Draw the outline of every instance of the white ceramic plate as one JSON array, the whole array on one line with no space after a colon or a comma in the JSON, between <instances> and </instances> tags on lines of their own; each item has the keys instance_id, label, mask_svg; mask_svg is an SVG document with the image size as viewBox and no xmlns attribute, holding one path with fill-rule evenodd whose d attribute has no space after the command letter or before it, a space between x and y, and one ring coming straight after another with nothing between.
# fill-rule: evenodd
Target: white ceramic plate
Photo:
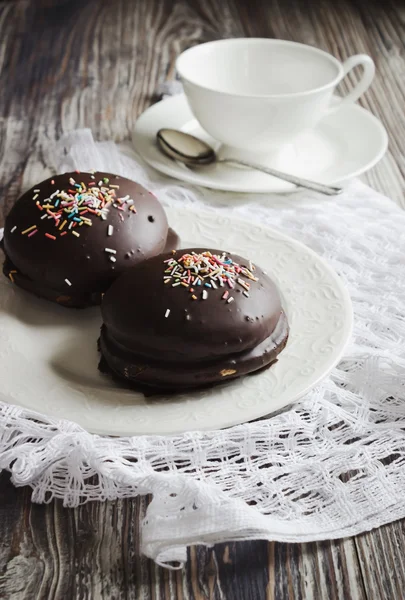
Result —
<instances>
[{"instance_id":1,"label":"white ceramic plate","mask_svg":"<svg viewBox=\"0 0 405 600\"><path fill-rule=\"evenodd\" d=\"M272 166L280 170L330 185L340 183L348 179L361 174L373 167L383 156L387 148L388 140L386 131L380 121L369 112L357 105L353 104L342 107L339 111L324 118L315 129L302 135L293 146L286 147ZM238 192L265 193L278 193L289 192L295 189L293 185L257 171L221 164L206 166L192 169L165 156L158 149L155 141L157 131L161 128L170 128L179 129L192 134L206 141L217 151L220 144L205 132L193 116L184 95L182 94L164 100L154 105L144 112L136 122L133 138L135 148L147 163L162 173L189 183L214 189Z\"/></svg>"},{"instance_id":2,"label":"white ceramic plate","mask_svg":"<svg viewBox=\"0 0 405 600\"><path fill-rule=\"evenodd\" d=\"M190 430L222 428L260 417L285 406L297 399L327 374L340 359L352 328L352 310L349 295L339 278L330 267L311 250L290 238L269 228L206 212L196 212L182 208L167 210L169 222L174 224L182 240L193 240L197 246L219 247L245 255L264 268L274 279L280 288L291 329L289 341L276 364L266 371L202 391L155 400L146 400L143 395L120 387L97 371L98 357L96 343L101 322L99 309L69 310L28 295L2 277L0 287L0 375L2 400L50 415L75 421L91 432L115 435L152 434L166 434Z\"/></svg>"}]
</instances>

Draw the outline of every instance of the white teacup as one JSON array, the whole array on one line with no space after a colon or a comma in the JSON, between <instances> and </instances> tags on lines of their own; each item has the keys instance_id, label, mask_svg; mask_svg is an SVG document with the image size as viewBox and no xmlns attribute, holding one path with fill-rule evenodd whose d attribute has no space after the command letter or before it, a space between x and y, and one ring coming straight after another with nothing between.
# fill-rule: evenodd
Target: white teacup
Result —
<instances>
[{"instance_id":1,"label":"white teacup","mask_svg":"<svg viewBox=\"0 0 405 600\"><path fill-rule=\"evenodd\" d=\"M258 155L270 155L292 141L304 131L312 128L326 115L358 99L367 89L373 80L375 69L372 59L366 55L356 55L341 63L331 55L314 47L284 40L253 38L241 38L209 42L188 49L179 56L176 64L191 110L203 128L213 137L223 144L221 153L234 157ZM358 65L363 65L364 69L361 79L348 95L332 105L332 97L336 87L349 71Z\"/></svg>"}]
</instances>

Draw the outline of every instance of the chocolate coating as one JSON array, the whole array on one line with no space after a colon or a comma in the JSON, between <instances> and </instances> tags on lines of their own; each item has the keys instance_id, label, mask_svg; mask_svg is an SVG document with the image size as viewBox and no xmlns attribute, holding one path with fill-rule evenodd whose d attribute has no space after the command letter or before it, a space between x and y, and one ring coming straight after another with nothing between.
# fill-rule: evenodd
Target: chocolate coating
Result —
<instances>
[{"instance_id":1,"label":"chocolate coating","mask_svg":"<svg viewBox=\"0 0 405 600\"><path fill-rule=\"evenodd\" d=\"M6 256L4 271L18 285L38 295L67 306L81 307L99 303L102 295L119 274L142 261L163 251L168 240L171 248L178 242L176 234L171 230L168 239L168 224L164 210L156 198L142 186L128 179L107 173L79 173L74 172L52 177L35 186L20 198L9 213L5 225L3 246ZM105 220L93 213L87 212L85 217L91 220L91 226L76 224L74 231L80 236L73 235L73 230L68 230L69 220L64 228L67 233L61 237L59 227L66 217L65 212L57 223L53 217L41 219L46 213L46 209L39 209L37 202L41 203L58 190L78 189L70 182L72 177L79 186L83 181L88 191L98 186L98 181L103 181L102 185L118 198L132 199L133 203L118 204L122 209L109 205ZM34 225L38 228L33 236L21 233ZM105 248L116 250L115 254L106 253ZM108 226L112 226L112 234L108 235ZM57 239L47 238L46 233Z\"/></svg>"},{"instance_id":2,"label":"chocolate coating","mask_svg":"<svg viewBox=\"0 0 405 600\"><path fill-rule=\"evenodd\" d=\"M237 285L231 290L227 287L219 287L206 292L206 299L202 299L203 286L194 289L198 299L194 301L188 288L164 283L165 262L173 253L166 253L147 260L117 279L105 295L102 304L103 326L100 339L100 349L105 363L114 374L136 383L157 388L177 390L215 383L260 369L273 363L288 339L288 324L281 305L280 295L273 281L258 267L254 272L259 281L252 281L248 297L243 294L244 288ZM181 249L175 255L175 259L193 251L199 254L206 249ZM235 263L246 266L250 263L239 256L227 253ZM229 304L222 297L226 289L232 293L233 301ZM210 250L211 254L222 255L220 250Z\"/></svg>"}]
</instances>

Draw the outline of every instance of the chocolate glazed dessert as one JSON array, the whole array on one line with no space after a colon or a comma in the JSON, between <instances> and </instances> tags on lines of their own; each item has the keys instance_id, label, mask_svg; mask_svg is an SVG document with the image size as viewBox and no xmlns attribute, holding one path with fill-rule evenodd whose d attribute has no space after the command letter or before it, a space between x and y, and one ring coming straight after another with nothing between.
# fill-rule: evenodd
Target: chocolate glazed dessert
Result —
<instances>
[{"instance_id":1,"label":"chocolate glazed dessert","mask_svg":"<svg viewBox=\"0 0 405 600\"><path fill-rule=\"evenodd\" d=\"M32 188L19 199L7 217L4 230L3 248L6 257L2 271L12 282L30 292L64 306L80 308L100 303L102 295L119 274L142 261L163 251L177 247L178 239L175 233L169 229L165 212L155 196L140 185L128 179L104 172L72 172L50 178Z\"/></svg>"},{"instance_id":2,"label":"chocolate glazed dessert","mask_svg":"<svg viewBox=\"0 0 405 600\"><path fill-rule=\"evenodd\" d=\"M99 343L101 353L100 370L125 380L135 388L167 393L220 383L271 366L286 345L289 329L278 291L272 280L259 268L240 256L218 250L184 249L151 258L127 272L115 281L103 298L102 307L103 323Z\"/></svg>"}]
</instances>

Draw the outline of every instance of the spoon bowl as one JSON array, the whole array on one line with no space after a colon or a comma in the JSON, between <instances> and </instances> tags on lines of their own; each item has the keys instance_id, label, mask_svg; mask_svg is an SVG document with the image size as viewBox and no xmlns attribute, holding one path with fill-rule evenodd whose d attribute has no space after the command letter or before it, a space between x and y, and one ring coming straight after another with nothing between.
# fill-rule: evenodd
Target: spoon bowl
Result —
<instances>
[{"instance_id":1,"label":"spoon bowl","mask_svg":"<svg viewBox=\"0 0 405 600\"><path fill-rule=\"evenodd\" d=\"M187 164L205 165L210 164L215 162L217 158L213 148L198 138L174 129L160 129L157 134L157 141L159 146L164 153L171 158Z\"/></svg>"}]
</instances>

